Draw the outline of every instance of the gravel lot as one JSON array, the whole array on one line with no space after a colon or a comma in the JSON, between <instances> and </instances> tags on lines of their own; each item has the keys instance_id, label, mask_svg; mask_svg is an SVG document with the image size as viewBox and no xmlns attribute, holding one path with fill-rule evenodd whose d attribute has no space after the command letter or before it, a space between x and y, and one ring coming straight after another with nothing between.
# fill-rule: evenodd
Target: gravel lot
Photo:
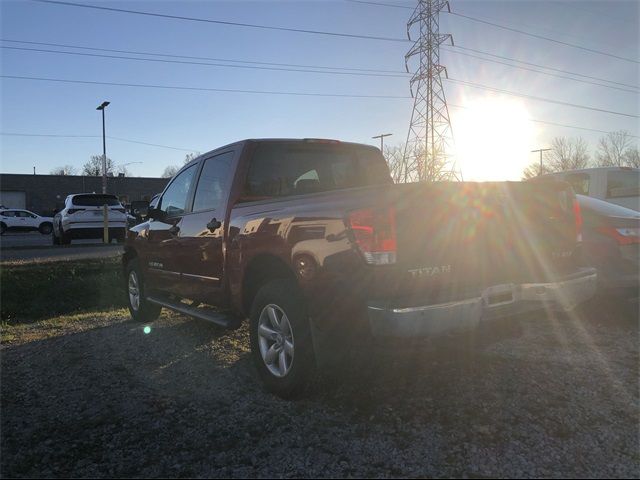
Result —
<instances>
[{"instance_id":1,"label":"gravel lot","mask_svg":"<svg viewBox=\"0 0 640 480\"><path fill-rule=\"evenodd\" d=\"M1 476L6 477L129 477L328 477L345 476L368 477L636 477L640 476L638 318L637 305L613 310L611 306L588 309L591 314L560 318L529 317L494 324L476 341L461 335L429 343L380 345L355 351L339 374L324 375L303 399L288 403L261 392L248 353L248 331L223 332L206 323L173 314L163 314L147 335L123 310L82 314L8 328L3 331L1 408Z\"/></svg>"}]
</instances>

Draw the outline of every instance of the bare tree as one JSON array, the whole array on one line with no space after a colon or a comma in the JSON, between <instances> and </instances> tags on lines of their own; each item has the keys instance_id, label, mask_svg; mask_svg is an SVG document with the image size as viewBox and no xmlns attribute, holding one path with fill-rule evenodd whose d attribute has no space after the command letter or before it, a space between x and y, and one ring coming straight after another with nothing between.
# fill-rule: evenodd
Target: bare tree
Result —
<instances>
[{"instance_id":1,"label":"bare tree","mask_svg":"<svg viewBox=\"0 0 640 480\"><path fill-rule=\"evenodd\" d=\"M176 165L168 165L165 169L161 176L163 178L171 178L179 171L181 167ZM186 153L183 163L185 165L187 164L202 154L198 153L200 152Z\"/></svg>"},{"instance_id":2,"label":"bare tree","mask_svg":"<svg viewBox=\"0 0 640 480\"><path fill-rule=\"evenodd\" d=\"M82 170L82 174L88 176L102 176L102 155L92 155L89 161L84 164ZM110 158L106 157L106 171L107 176L114 176L115 166L114 162Z\"/></svg>"},{"instance_id":3,"label":"bare tree","mask_svg":"<svg viewBox=\"0 0 640 480\"><path fill-rule=\"evenodd\" d=\"M545 174L552 173L549 167L543 164L541 169L540 161L533 162L523 170L523 175L522 180L525 180L540 176Z\"/></svg>"},{"instance_id":4,"label":"bare tree","mask_svg":"<svg viewBox=\"0 0 640 480\"><path fill-rule=\"evenodd\" d=\"M555 137L552 142L552 148L550 152L550 157L549 164L547 168L551 171L555 172L579 169L586 168L589 164L590 160L588 150L588 145L581 137L574 139L563 137Z\"/></svg>"},{"instance_id":5,"label":"bare tree","mask_svg":"<svg viewBox=\"0 0 640 480\"><path fill-rule=\"evenodd\" d=\"M627 166L627 155L633 160L633 153L628 154L629 150L633 150L632 141L632 136L628 131L620 130L621 131L611 132L605 136L600 138L596 156L597 166Z\"/></svg>"},{"instance_id":6,"label":"bare tree","mask_svg":"<svg viewBox=\"0 0 640 480\"><path fill-rule=\"evenodd\" d=\"M74 175L77 173L77 169L74 167L70 165L65 165L63 166L55 167L55 168L51 170L50 174L53 175L66 176L70 175Z\"/></svg>"},{"instance_id":7,"label":"bare tree","mask_svg":"<svg viewBox=\"0 0 640 480\"><path fill-rule=\"evenodd\" d=\"M179 167L174 165L170 165L166 167L161 176L163 178L172 178L177 172L179 168Z\"/></svg>"},{"instance_id":8,"label":"bare tree","mask_svg":"<svg viewBox=\"0 0 640 480\"><path fill-rule=\"evenodd\" d=\"M403 167L403 147L400 145L391 146L387 145L384 148L384 156L387 162L394 183L400 183L402 179Z\"/></svg>"},{"instance_id":9,"label":"bare tree","mask_svg":"<svg viewBox=\"0 0 640 480\"><path fill-rule=\"evenodd\" d=\"M640 152L637 146L626 149L625 155L625 162L627 166L635 168L640 168Z\"/></svg>"}]
</instances>

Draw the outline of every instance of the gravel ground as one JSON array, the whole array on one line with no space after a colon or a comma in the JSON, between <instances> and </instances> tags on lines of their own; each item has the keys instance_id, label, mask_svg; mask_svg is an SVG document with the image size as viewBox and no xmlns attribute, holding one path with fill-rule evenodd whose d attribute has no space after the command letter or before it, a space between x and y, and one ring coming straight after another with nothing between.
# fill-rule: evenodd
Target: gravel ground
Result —
<instances>
[{"instance_id":1,"label":"gravel ground","mask_svg":"<svg viewBox=\"0 0 640 480\"><path fill-rule=\"evenodd\" d=\"M123 310L82 314L4 329L2 350L1 431L1 477L429 477L636 477L640 476L638 305L628 308L588 308L589 313L557 318L541 315L498 322L486 329L480 339L460 334L429 343L394 343L355 350L349 362L337 373L322 376L301 401L285 402L262 392L249 357L247 329L225 333L206 323L173 314L163 314L147 335Z\"/></svg>"}]
</instances>

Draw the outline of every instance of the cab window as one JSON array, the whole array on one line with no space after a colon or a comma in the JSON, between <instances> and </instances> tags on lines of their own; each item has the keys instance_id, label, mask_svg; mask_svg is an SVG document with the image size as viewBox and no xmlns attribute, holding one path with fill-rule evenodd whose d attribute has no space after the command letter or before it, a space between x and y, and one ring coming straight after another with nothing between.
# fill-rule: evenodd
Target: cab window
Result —
<instances>
[{"instance_id":1,"label":"cab window","mask_svg":"<svg viewBox=\"0 0 640 480\"><path fill-rule=\"evenodd\" d=\"M219 208L224 200L225 196L228 191L229 174L231 167L231 163L233 159L233 152L228 152L206 159L205 161L197 185L192 212L195 212Z\"/></svg>"},{"instance_id":2,"label":"cab window","mask_svg":"<svg viewBox=\"0 0 640 480\"><path fill-rule=\"evenodd\" d=\"M571 185L576 194L589 195L590 177L588 174L582 173L577 173L573 174L567 174L564 179Z\"/></svg>"},{"instance_id":3,"label":"cab window","mask_svg":"<svg viewBox=\"0 0 640 480\"><path fill-rule=\"evenodd\" d=\"M162 196L159 207L168 217L185 214L188 198L197 164L190 166L177 175L168 187Z\"/></svg>"},{"instance_id":4,"label":"cab window","mask_svg":"<svg viewBox=\"0 0 640 480\"><path fill-rule=\"evenodd\" d=\"M617 198L639 196L640 194L640 172L636 170L630 170L620 169L620 170L607 171L607 198Z\"/></svg>"}]
</instances>

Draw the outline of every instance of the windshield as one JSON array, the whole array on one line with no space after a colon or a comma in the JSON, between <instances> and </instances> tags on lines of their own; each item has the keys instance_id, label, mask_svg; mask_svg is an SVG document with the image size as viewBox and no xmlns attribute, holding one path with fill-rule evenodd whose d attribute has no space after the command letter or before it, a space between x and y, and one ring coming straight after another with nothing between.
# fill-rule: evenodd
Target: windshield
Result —
<instances>
[{"instance_id":1,"label":"windshield","mask_svg":"<svg viewBox=\"0 0 640 480\"><path fill-rule=\"evenodd\" d=\"M120 204L116 196L112 195L89 194L85 195L77 195L72 198L72 204L75 206L101 206L105 205L112 206L119 206Z\"/></svg>"}]
</instances>

